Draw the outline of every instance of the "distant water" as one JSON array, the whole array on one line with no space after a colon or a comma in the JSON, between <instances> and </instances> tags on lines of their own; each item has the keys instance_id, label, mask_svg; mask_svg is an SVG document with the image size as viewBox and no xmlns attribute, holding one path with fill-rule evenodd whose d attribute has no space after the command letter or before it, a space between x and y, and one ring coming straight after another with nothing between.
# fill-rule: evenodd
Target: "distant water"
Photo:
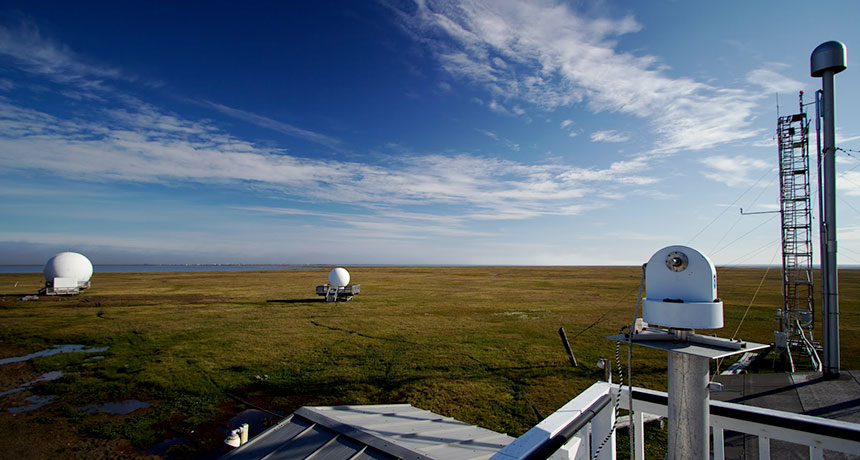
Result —
<instances>
[{"instance_id":1,"label":"distant water","mask_svg":"<svg viewBox=\"0 0 860 460\"><path fill-rule=\"evenodd\" d=\"M94 273L120 273L143 272L191 272L214 271L248 271L271 270L297 270L326 268L322 266L306 265L257 265L223 264L183 265L163 265L146 264L142 265L94 265ZM40 265L0 265L0 273L42 273L44 267Z\"/></svg>"},{"instance_id":2,"label":"distant water","mask_svg":"<svg viewBox=\"0 0 860 460\"><path fill-rule=\"evenodd\" d=\"M108 347L98 347L86 348L84 345L71 344L67 345L57 345L53 348L43 350L22 356L0 359L0 365L25 361L38 357L50 356L63 353L81 352L84 353L98 353L106 351L110 348Z\"/></svg>"}]
</instances>

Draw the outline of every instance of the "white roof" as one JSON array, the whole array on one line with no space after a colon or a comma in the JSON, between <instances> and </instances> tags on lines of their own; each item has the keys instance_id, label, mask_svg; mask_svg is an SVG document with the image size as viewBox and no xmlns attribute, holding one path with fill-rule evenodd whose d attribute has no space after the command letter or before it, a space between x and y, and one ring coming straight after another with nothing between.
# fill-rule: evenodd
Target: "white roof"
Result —
<instances>
[{"instance_id":1,"label":"white roof","mask_svg":"<svg viewBox=\"0 0 860 460\"><path fill-rule=\"evenodd\" d=\"M511 437L405 404L382 405L302 407L289 417L224 457L229 459L272 458L308 458L338 444L344 456L326 451L324 457L333 459L362 458L366 455L373 458L431 460L474 460L487 459L515 439ZM347 456L346 444L351 446L351 453ZM362 455L356 457L356 447Z\"/></svg>"}]
</instances>

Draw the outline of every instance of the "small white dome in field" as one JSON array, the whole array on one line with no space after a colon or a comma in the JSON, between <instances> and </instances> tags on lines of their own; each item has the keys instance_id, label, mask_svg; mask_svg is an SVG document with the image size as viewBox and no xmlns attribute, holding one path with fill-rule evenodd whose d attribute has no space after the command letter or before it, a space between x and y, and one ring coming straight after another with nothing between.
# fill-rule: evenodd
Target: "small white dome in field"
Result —
<instances>
[{"instance_id":1,"label":"small white dome in field","mask_svg":"<svg viewBox=\"0 0 860 460\"><path fill-rule=\"evenodd\" d=\"M340 287L344 287L348 285L350 280L350 276L347 270L339 267L332 270L331 271L328 277L329 283L331 286L336 288Z\"/></svg>"},{"instance_id":2,"label":"small white dome in field","mask_svg":"<svg viewBox=\"0 0 860 460\"><path fill-rule=\"evenodd\" d=\"M73 278L80 284L88 282L93 274L93 266L89 259L81 254L73 252L62 252L51 258L45 265L43 272L46 281L53 281L54 278Z\"/></svg>"}]
</instances>

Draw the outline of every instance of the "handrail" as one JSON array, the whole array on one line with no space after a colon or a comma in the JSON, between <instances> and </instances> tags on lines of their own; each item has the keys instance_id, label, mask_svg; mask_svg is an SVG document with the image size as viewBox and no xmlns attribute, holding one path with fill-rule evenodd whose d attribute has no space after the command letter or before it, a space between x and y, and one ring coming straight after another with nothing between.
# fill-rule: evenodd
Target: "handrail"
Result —
<instances>
[{"instance_id":1,"label":"handrail","mask_svg":"<svg viewBox=\"0 0 860 460\"><path fill-rule=\"evenodd\" d=\"M860 441L860 425L841 422L834 420L755 407L717 401L710 401L710 414L714 416L720 416L731 419L805 432L855 442ZM633 392L634 401L642 401L664 406L668 406L668 397L665 393L640 389L634 387Z\"/></svg>"},{"instance_id":2,"label":"handrail","mask_svg":"<svg viewBox=\"0 0 860 460\"><path fill-rule=\"evenodd\" d=\"M595 416L612 401L611 395L605 394L592 404L576 417L567 424L554 436L545 440L534 450L524 457L523 460L546 460L557 451L572 438L578 432L589 423L590 423Z\"/></svg>"},{"instance_id":3,"label":"handrail","mask_svg":"<svg viewBox=\"0 0 860 460\"><path fill-rule=\"evenodd\" d=\"M820 459L824 450L855 454L860 451L860 424L770 409L718 401L710 401L710 424L713 429L713 459L723 460L725 451L724 434L726 430L748 434L759 438L759 458L770 459L770 440L779 440L807 446L812 459ZM650 413L662 416L667 416L668 397L666 393L633 387L634 409L637 413ZM637 444L636 460L644 458L643 453ZM642 428L638 420L635 428L638 434ZM622 404L622 408L627 409L626 404Z\"/></svg>"},{"instance_id":4,"label":"handrail","mask_svg":"<svg viewBox=\"0 0 860 460\"><path fill-rule=\"evenodd\" d=\"M494 455L493 460L545 460L563 447L569 450L564 458L590 458L592 450L589 440L600 439L609 432L614 416L607 407L614 396L620 399L622 409L629 409L627 397L632 394L634 415L631 420L637 439L643 439L643 413L664 417L668 415L668 393L636 387L618 389L605 382L597 382L543 421ZM781 440L809 447L811 459L822 459L825 450L855 454L860 451L860 424L727 402L710 401L710 424L713 430L713 459L725 460L724 432L731 431L757 436L759 440L759 458L770 459L770 441ZM635 460L644 459L644 450L638 441L634 454ZM614 458L614 449L600 453L600 458ZM584 442L577 441L590 423L592 433L584 436Z\"/></svg>"}]
</instances>

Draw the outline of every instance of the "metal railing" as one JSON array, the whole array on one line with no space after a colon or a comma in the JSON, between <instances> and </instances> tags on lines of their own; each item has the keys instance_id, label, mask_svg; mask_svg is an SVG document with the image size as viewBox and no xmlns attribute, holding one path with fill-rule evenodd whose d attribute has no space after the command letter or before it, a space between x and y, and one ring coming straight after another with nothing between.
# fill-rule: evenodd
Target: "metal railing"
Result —
<instances>
[{"instance_id":1,"label":"metal railing","mask_svg":"<svg viewBox=\"0 0 860 460\"><path fill-rule=\"evenodd\" d=\"M493 456L492 460L530 459L562 459L581 460L594 458L594 451L606 436L610 436L610 442L596 455L598 460L615 460L615 434L609 432L614 422L613 406L606 397L618 398L618 387L605 382L597 382L543 421ZM725 432L730 431L758 437L758 459L770 459L771 439L808 447L810 460L823 459L825 450L860 455L860 424L851 423L811 416L711 400L709 417L712 435L712 459L725 460ZM668 395L664 392L632 387L634 413L632 422L636 443L634 453L635 460L644 459L644 414L666 417L668 412ZM621 409L628 409L628 388L621 390Z\"/></svg>"}]
</instances>

